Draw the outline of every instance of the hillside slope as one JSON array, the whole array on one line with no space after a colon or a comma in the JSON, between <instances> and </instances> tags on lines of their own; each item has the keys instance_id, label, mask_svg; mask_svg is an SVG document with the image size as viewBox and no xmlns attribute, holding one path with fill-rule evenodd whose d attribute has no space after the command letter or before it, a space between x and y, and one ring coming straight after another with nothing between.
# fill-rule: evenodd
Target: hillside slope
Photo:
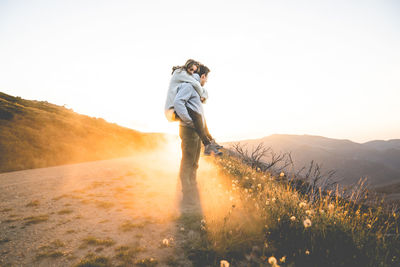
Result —
<instances>
[{"instance_id":1,"label":"hillside slope","mask_svg":"<svg viewBox=\"0 0 400 267\"><path fill-rule=\"evenodd\" d=\"M145 134L107 122L100 118L95 118L75 113L71 109L41 101L33 101L11 96L0 92L0 172L4 172L65 164L127 156L138 150L155 148L165 137L160 134Z\"/></svg>"}]
</instances>

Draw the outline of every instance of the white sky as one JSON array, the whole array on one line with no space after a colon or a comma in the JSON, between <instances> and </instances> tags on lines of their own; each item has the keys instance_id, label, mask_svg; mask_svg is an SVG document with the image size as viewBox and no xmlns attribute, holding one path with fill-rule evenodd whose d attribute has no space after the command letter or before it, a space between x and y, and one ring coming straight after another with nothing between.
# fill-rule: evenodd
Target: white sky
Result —
<instances>
[{"instance_id":1,"label":"white sky","mask_svg":"<svg viewBox=\"0 0 400 267\"><path fill-rule=\"evenodd\" d=\"M79 1L36 1L0 0L0 91L29 99L44 100L69 107L80 113L105 119L138 130L178 133L177 124L168 123L164 117L163 108L172 65L182 65L189 57L201 61L212 69L206 87L211 97L205 107L209 129L218 141L223 141L262 137L275 133L319 135L362 142L371 140L400 138L400 1L271 1L261 0L231 1L150 1Z\"/></svg>"}]
</instances>

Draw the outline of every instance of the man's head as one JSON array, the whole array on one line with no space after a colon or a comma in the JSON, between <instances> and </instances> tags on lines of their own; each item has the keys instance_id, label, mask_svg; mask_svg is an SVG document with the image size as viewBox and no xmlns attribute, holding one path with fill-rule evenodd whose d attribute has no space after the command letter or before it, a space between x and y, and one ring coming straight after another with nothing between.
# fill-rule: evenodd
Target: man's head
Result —
<instances>
[{"instance_id":1,"label":"man's head","mask_svg":"<svg viewBox=\"0 0 400 267\"><path fill-rule=\"evenodd\" d=\"M208 77L208 73L210 72L210 69L206 66L202 64L199 64L199 66L197 72L197 73L200 77L200 83L203 87L204 85L207 81Z\"/></svg>"},{"instance_id":2,"label":"man's head","mask_svg":"<svg viewBox=\"0 0 400 267\"><path fill-rule=\"evenodd\" d=\"M184 66L184 68L189 74L193 74L198 71L199 64L200 63L192 59L188 59L190 60L187 60Z\"/></svg>"}]
</instances>

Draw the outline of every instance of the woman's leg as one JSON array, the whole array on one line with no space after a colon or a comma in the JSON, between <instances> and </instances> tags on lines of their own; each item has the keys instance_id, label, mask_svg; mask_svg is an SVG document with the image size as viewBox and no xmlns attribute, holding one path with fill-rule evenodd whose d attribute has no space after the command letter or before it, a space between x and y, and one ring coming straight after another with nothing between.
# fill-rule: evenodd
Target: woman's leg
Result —
<instances>
[{"instance_id":1,"label":"woman's leg","mask_svg":"<svg viewBox=\"0 0 400 267\"><path fill-rule=\"evenodd\" d=\"M190 116L192 119L195 129L201 140L204 145L205 146L211 143L211 138L210 140L207 134L208 130L206 132L205 127L203 124L203 120L201 114L198 113L187 107L188 112Z\"/></svg>"}]
</instances>

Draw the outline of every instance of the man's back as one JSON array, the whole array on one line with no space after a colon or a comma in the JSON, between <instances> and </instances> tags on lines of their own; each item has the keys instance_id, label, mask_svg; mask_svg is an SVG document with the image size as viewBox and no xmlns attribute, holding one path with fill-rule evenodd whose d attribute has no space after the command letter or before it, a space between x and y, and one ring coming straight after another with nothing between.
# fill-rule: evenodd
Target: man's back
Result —
<instances>
[{"instance_id":1,"label":"man's back","mask_svg":"<svg viewBox=\"0 0 400 267\"><path fill-rule=\"evenodd\" d=\"M204 123L204 113L202 103L199 94L195 90L193 86L189 83L183 83L178 87L174 102L174 108L177 114L181 120L181 125L184 126L194 128L193 122L191 117L188 112L187 108L189 108L195 112L201 115ZM198 75L195 74L195 75L198 80Z\"/></svg>"}]
</instances>

